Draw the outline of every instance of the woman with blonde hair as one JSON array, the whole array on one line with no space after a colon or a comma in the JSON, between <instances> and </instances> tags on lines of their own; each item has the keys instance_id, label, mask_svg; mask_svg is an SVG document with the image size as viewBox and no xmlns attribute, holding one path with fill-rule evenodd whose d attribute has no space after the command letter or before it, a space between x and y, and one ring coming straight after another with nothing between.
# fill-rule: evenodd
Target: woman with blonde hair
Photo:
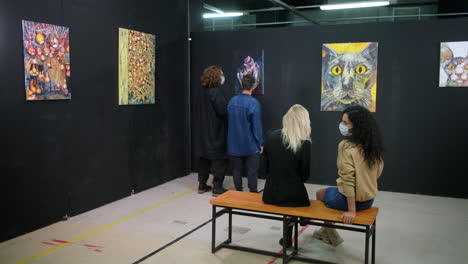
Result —
<instances>
[{"instance_id":1,"label":"woman with blonde hair","mask_svg":"<svg viewBox=\"0 0 468 264\"><path fill-rule=\"evenodd\" d=\"M264 167L268 176L266 182L264 190L263 199L265 203L279 206L294 207L301 207L310 205L308 194L306 189L304 183L309 177L310 172L311 130L310 120L308 111L302 105L294 104L284 116L282 121L283 127L281 130L277 130L271 133L264 146ZM290 226L287 231L288 238L287 243L287 247L291 246L292 226ZM282 239L279 243L282 244Z\"/></svg>"}]
</instances>

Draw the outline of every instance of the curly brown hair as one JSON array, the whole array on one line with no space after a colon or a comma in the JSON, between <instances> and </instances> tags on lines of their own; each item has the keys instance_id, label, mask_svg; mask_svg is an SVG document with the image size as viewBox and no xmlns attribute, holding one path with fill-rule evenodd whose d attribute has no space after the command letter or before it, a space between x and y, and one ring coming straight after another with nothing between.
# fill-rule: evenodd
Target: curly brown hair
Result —
<instances>
[{"instance_id":1,"label":"curly brown hair","mask_svg":"<svg viewBox=\"0 0 468 264\"><path fill-rule=\"evenodd\" d=\"M204 69L203 73L200 79L201 80L201 84L204 88L217 87L221 86L222 67L216 66L215 64Z\"/></svg>"},{"instance_id":2,"label":"curly brown hair","mask_svg":"<svg viewBox=\"0 0 468 264\"><path fill-rule=\"evenodd\" d=\"M364 159L370 169L376 164L383 160L383 151L384 153L383 138L379 126L376 120L369 111L369 110L361 106L351 106L343 111L343 114L347 114L350 121L352 122L351 135L344 138L361 147L364 155Z\"/></svg>"}]
</instances>

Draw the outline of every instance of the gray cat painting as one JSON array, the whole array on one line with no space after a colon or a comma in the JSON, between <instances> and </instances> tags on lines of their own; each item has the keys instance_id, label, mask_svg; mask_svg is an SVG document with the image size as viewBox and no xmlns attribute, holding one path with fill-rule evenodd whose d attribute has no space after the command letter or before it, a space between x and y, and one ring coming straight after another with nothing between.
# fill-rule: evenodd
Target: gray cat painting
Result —
<instances>
[{"instance_id":1,"label":"gray cat painting","mask_svg":"<svg viewBox=\"0 0 468 264\"><path fill-rule=\"evenodd\" d=\"M322 84L321 111L342 111L349 106L360 105L366 108L371 112L375 112L376 106L375 100L377 88L377 68L378 46L378 42L369 42L365 43L349 43L323 44L322 55Z\"/></svg>"}]
</instances>

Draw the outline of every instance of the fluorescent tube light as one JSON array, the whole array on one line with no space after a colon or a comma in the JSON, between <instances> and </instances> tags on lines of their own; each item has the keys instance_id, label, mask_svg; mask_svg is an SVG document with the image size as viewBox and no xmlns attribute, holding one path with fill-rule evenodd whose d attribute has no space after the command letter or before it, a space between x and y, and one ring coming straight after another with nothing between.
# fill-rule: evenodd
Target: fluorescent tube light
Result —
<instances>
[{"instance_id":1,"label":"fluorescent tube light","mask_svg":"<svg viewBox=\"0 0 468 264\"><path fill-rule=\"evenodd\" d=\"M241 12L232 12L230 13L207 13L203 14L203 18L215 18L232 17L243 16L243 13Z\"/></svg>"},{"instance_id":2,"label":"fluorescent tube light","mask_svg":"<svg viewBox=\"0 0 468 264\"><path fill-rule=\"evenodd\" d=\"M320 8L322 10L333 10L342 9L359 8L370 7L385 6L390 4L390 2L388 1L372 1L368 2L361 2L349 3L337 4L333 4L321 5Z\"/></svg>"}]
</instances>

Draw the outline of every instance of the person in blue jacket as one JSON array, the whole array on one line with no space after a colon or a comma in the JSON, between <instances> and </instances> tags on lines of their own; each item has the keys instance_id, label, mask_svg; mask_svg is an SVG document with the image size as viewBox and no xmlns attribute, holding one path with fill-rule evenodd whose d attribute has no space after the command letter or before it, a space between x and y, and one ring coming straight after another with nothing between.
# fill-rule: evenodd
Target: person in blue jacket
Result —
<instances>
[{"instance_id":1,"label":"person in blue jacket","mask_svg":"<svg viewBox=\"0 0 468 264\"><path fill-rule=\"evenodd\" d=\"M228 134L227 141L228 153L231 157L233 172L234 183L237 191L243 191L242 178L242 172L245 166L247 170L248 180L248 187L250 192L258 192L257 186L259 163L259 156L263 151L263 140L261 120L261 110L260 103L254 98L251 95L258 84L254 76L249 73L242 78L241 82L242 92L230 100L227 108L228 116Z\"/></svg>"}]
</instances>

